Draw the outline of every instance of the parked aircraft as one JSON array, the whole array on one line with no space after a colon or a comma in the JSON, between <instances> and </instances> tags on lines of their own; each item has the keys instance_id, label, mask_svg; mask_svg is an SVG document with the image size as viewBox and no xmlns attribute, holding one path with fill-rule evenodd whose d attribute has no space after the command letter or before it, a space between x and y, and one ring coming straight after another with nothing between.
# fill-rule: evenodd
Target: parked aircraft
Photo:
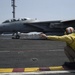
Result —
<instances>
[{"instance_id":1,"label":"parked aircraft","mask_svg":"<svg viewBox=\"0 0 75 75\"><path fill-rule=\"evenodd\" d=\"M3 24L0 24L0 34L5 33L12 33L12 36L16 33L15 37L18 39L20 37L18 33L18 32L22 33L35 32L41 32L52 35L62 35L64 32L66 27L71 26L75 27L74 23L75 25L75 20L69 21L63 21L59 20L55 21L39 21L35 19L25 18L21 19L13 19L7 20L1 23Z\"/></svg>"}]
</instances>

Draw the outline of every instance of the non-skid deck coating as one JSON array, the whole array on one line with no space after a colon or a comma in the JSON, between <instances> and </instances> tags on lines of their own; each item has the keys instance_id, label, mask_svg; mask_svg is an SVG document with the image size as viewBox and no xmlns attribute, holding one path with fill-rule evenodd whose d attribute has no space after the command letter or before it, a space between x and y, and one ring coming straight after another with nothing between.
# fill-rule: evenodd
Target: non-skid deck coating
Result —
<instances>
[{"instance_id":1,"label":"non-skid deck coating","mask_svg":"<svg viewBox=\"0 0 75 75\"><path fill-rule=\"evenodd\" d=\"M67 57L65 56L63 46L64 48L65 44L64 42L60 42L47 40L24 40L16 39L18 40L14 39L0 39L0 67L3 68L18 68L33 67L45 67L54 66L58 66L63 65L65 61L68 61Z\"/></svg>"},{"instance_id":2,"label":"non-skid deck coating","mask_svg":"<svg viewBox=\"0 0 75 75\"><path fill-rule=\"evenodd\" d=\"M68 67L63 66L64 62L68 61L68 60L65 54L64 53L64 49L63 49L65 45L65 43L63 42L58 41L42 40L29 40L13 39L0 39L0 73L4 73L19 72L32 72L47 71L56 71L60 70L58 71L65 70L73 70L70 68L66 68Z\"/></svg>"},{"instance_id":3,"label":"non-skid deck coating","mask_svg":"<svg viewBox=\"0 0 75 75\"><path fill-rule=\"evenodd\" d=\"M0 39L0 72L5 72L3 73L10 72L8 73L13 72L30 72L45 71L52 71L56 70L54 71L61 70L73 70L64 66L61 65L65 64L63 63L67 61L68 63L68 60L65 54L64 53L64 49L63 49L65 45L65 43L63 42L58 41L42 40L29 40L13 39Z\"/></svg>"}]
</instances>

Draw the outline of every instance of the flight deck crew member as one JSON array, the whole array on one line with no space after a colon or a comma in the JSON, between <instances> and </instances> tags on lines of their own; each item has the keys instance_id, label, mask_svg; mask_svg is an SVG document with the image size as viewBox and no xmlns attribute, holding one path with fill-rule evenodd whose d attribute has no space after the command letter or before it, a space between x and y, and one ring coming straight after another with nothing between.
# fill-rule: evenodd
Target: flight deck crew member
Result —
<instances>
[{"instance_id":1,"label":"flight deck crew member","mask_svg":"<svg viewBox=\"0 0 75 75\"><path fill-rule=\"evenodd\" d=\"M65 31L66 35L60 36L47 36L47 35L42 33L41 35L40 33L41 38L50 40L61 41L66 42L66 48L65 46L64 51L70 62L75 62L74 58L75 60L75 32L73 27L69 27L65 29L67 30Z\"/></svg>"}]
</instances>

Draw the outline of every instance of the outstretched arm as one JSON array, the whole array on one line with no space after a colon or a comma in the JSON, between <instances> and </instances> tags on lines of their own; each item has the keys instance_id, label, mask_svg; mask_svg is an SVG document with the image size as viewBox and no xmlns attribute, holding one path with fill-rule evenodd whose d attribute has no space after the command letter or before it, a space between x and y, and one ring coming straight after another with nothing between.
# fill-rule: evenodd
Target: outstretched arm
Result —
<instances>
[{"instance_id":1,"label":"outstretched arm","mask_svg":"<svg viewBox=\"0 0 75 75\"><path fill-rule=\"evenodd\" d=\"M62 42L72 43L73 41L70 35L57 36L47 36L47 35L42 33L41 35L40 33L40 35L42 39L46 39L58 41L64 41Z\"/></svg>"}]
</instances>

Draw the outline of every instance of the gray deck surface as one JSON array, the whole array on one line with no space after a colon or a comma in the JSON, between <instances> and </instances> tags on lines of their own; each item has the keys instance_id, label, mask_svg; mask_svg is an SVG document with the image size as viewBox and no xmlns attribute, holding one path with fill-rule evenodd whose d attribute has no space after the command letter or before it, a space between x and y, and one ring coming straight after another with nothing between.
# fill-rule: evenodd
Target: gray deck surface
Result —
<instances>
[{"instance_id":1,"label":"gray deck surface","mask_svg":"<svg viewBox=\"0 0 75 75\"><path fill-rule=\"evenodd\" d=\"M30 40L14 39L0 39L0 68L19 68L34 67L46 67L55 66L59 66L64 64L64 62L68 61L68 60L65 54L64 55L64 51L63 47L64 49L65 43L63 42L58 41L42 40ZM72 72L71 75L73 75ZM69 73L68 75L70 75Z\"/></svg>"},{"instance_id":2,"label":"gray deck surface","mask_svg":"<svg viewBox=\"0 0 75 75\"><path fill-rule=\"evenodd\" d=\"M22 40L16 39L18 40L12 39L1 39L0 42L0 67L39 67L37 66L42 67L44 67L58 65L62 65L66 60L67 62L67 57L65 56L63 48L65 45L65 43L61 42L54 41L44 40Z\"/></svg>"}]
</instances>

